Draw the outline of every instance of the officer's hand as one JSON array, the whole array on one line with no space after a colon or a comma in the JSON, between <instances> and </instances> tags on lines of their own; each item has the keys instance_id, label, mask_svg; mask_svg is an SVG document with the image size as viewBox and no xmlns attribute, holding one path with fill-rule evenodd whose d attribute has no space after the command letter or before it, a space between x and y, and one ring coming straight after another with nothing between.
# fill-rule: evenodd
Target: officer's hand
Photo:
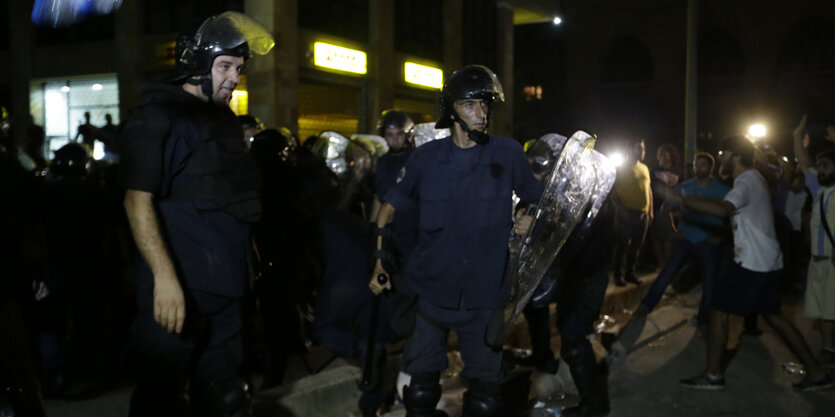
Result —
<instances>
[{"instance_id":1,"label":"officer's hand","mask_svg":"<svg viewBox=\"0 0 835 417\"><path fill-rule=\"evenodd\" d=\"M377 258L375 265L369 285L370 290L376 295L380 294L386 290L392 290L391 279L388 279L384 285L382 285L378 282L377 277L381 274L388 276L389 275L382 266L381 261Z\"/></svg>"},{"instance_id":2,"label":"officer's hand","mask_svg":"<svg viewBox=\"0 0 835 417\"><path fill-rule=\"evenodd\" d=\"M527 234L531 227L533 222L533 216L518 213L515 217L514 233L523 236Z\"/></svg>"},{"instance_id":3,"label":"officer's hand","mask_svg":"<svg viewBox=\"0 0 835 417\"><path fill-rule=\"evenodd\" d=\"M185 317L185 305L183 292L181 287L175 276L166 277L162 276L155 276L154 299L154 320L164 328L168 333L181 333Z\"/></svg>"}]
</instances>

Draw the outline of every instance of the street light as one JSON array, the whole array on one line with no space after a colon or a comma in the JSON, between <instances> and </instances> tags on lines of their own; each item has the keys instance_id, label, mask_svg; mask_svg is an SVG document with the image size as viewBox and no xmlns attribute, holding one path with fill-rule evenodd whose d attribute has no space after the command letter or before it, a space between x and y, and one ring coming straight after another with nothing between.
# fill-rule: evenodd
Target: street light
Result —
<instances>
[{"instance_id":1,"label":"street light","mask_svg":"<svg viewBox=\"0 0 835 417\"><path fill-rule=\"evenodd\" d=\"M562 19L558 16L553 18L553 24L558 25L560 25L562 23Z\"/></svg>"},{"instance_id":2,"label":"street light","mask_svg":"<svg viewBox=\"0 0 835 417\"><path fill-rule=\"evenodd\" d=\"M751 124L748 129L748 135L755 140L764 137L766 134L766 127L761 124Z\"/></svg>"}]
</instances>

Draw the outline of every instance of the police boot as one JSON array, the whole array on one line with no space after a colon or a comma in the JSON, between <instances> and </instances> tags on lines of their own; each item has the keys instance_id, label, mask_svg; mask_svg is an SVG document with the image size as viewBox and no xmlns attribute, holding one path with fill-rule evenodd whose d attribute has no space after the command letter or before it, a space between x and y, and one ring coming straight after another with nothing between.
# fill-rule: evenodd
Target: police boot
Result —
<instances>
[{"instance_id":1,"label":"police boot","mask_svg":"<svg viewBox=\"0 0 835 417\"><path fill-rule=\"evenodd\" d=\"M576 417L603 417L609 414L610 408L606 386L606 382L600 374L594 353L588 341L584 338L563 340L562 357L569 366L571 374L580 397L580 403L576 406L563 410L562 415Z\"/></svg>"},{"instance_id":2,"label":"police boot","mask_svg":"<svg viewBox=\"0 0 835 417\"><path fill-rule=\"evenodd\" d=\"M192 391L194 395L192 399L192 415L196 416L213 417L249 417L250 398L247 384L242 380L234 377L226 380L208 383L202 382L195 382L195 386Z\"/></svg>"},{"instance_id":3,"label":"police boot","mask_svg":"<svg viewBox=\"0 0 835 417\"><path fill-rule=\"evenodd\" d=\"M495 417L504 416L504 405L500 398L500 386L497 384L483 383L484 384L472 383L469 390L464 393L463 412L463 417Z\"/></svg>"},{"instance_id":4,"label":"police boot","mask_svg":"<svg viewBox=\"0 0 835 417\"><path fill-rule=\"evenodd\" d=\"M12 415L39 417L46 416L43 401L39 392L26 390L17 386L9 386L0 391L1 394L5 394L12 406L12 408L16 414Z\"/></svg>"},{"instance_id":5,"label":"police boot","mask_svg":"<svg viewBox=\"0 0 835 417\"><path fill-rule=\"evenodd\" d=\"M442 389L439 382L440 373L416 373L412 376L411 385L404 386L403 393L403 402L407 412L405 417L444 417L447 415L443 411L435 410L437 404L441 397Z\"/></svg>"}]
</instances>

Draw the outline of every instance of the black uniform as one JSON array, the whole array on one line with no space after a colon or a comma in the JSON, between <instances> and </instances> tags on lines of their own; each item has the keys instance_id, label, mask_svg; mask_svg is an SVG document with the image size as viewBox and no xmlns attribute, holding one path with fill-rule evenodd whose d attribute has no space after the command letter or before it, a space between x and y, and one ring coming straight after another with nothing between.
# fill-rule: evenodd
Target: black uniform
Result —
<instances>
[{"instance_id":1,"label":"black uniform","mask_svg":"<svg viewBox=\"0 0 835 417\"><path fill-rule=\"evenodd\" d=\"M153 84L145 88L146 101L128 121L119 139L122 144L123 185L128 189L154 193L161 231L184 291L186 302L186 319L182 334L167 333L153 318L153 275L147 264L141 261L137 272L139 313L133 325L132 362L137 372L137 387L131 403L131 415L167 415L181 413L183 388L187 378L191 377L191 401L195 416L225 413L222 396L239 391L235 375L242 358L240 300L245 288L251 223L260 217L259 182L255 164L246 148L238 122L229 108L211 104L192 95L175 85Z\"/></svg>"}]
</instances>

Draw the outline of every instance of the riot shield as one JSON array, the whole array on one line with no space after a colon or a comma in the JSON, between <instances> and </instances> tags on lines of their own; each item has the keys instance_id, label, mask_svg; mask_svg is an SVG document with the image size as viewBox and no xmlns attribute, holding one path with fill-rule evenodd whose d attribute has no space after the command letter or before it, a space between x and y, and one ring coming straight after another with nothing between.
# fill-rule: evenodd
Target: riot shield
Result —
<instances>
[{"instance_id":1,"label":"riot shield","mask_svg":"<svg viewBox=\"0 0 835 417\"><path fill-rule=\"evenodd\" d=\"M369 152L365 147L353 142L344 136L334 131L325 131L320 134L311 148L311 152L324 160L326 165L337 177L339 184L339 195L337 207L341 209L347 208L352 202L361 185L371 170L373 161Z\"/></svg>"},{"instance_id":2,"label":"riot shield","mask_svg":"<svg viewBox=\"0 0 835 417\"><path fill-rule=\"evenodd\" d=\"M451 136L450 129L446 128L440 129L435 129L435 122L430 122L428 123L422 123L415 125L414 129L415 135L414 140L416 148L417 147L429 142Z\"/></svg>"},{"instance_id":3,"label":"riot shield","mask_svg":"<svg viewBox=\"0 0 835 417\"><path fill-rule=\"evenodd\" d=\"M588 223L593 219L614 184L615 169L606 157L593 150L595 139L583 131L579 131L566 141L558 160L545 183L545 190L538 204L533 210L534 221L526 236L512 238L504 294L507 298L502 321L493 323L487 333L487 341L491 346L501 347L512 331L515 322L530 299L534 291L576 225Z\"/></svg>"},{"instance_id":4,"label":"riot shield","mask_svg":"<svg viewBox=\"0 0 835 417\"><path fill-rule=\"evenodd\" d=\"M359 144L365 148L375 160L388 152L389 148L387 142L381 136L369 134L355 134L350 137L352 142Z\"/></svg>"}]
</instances>

